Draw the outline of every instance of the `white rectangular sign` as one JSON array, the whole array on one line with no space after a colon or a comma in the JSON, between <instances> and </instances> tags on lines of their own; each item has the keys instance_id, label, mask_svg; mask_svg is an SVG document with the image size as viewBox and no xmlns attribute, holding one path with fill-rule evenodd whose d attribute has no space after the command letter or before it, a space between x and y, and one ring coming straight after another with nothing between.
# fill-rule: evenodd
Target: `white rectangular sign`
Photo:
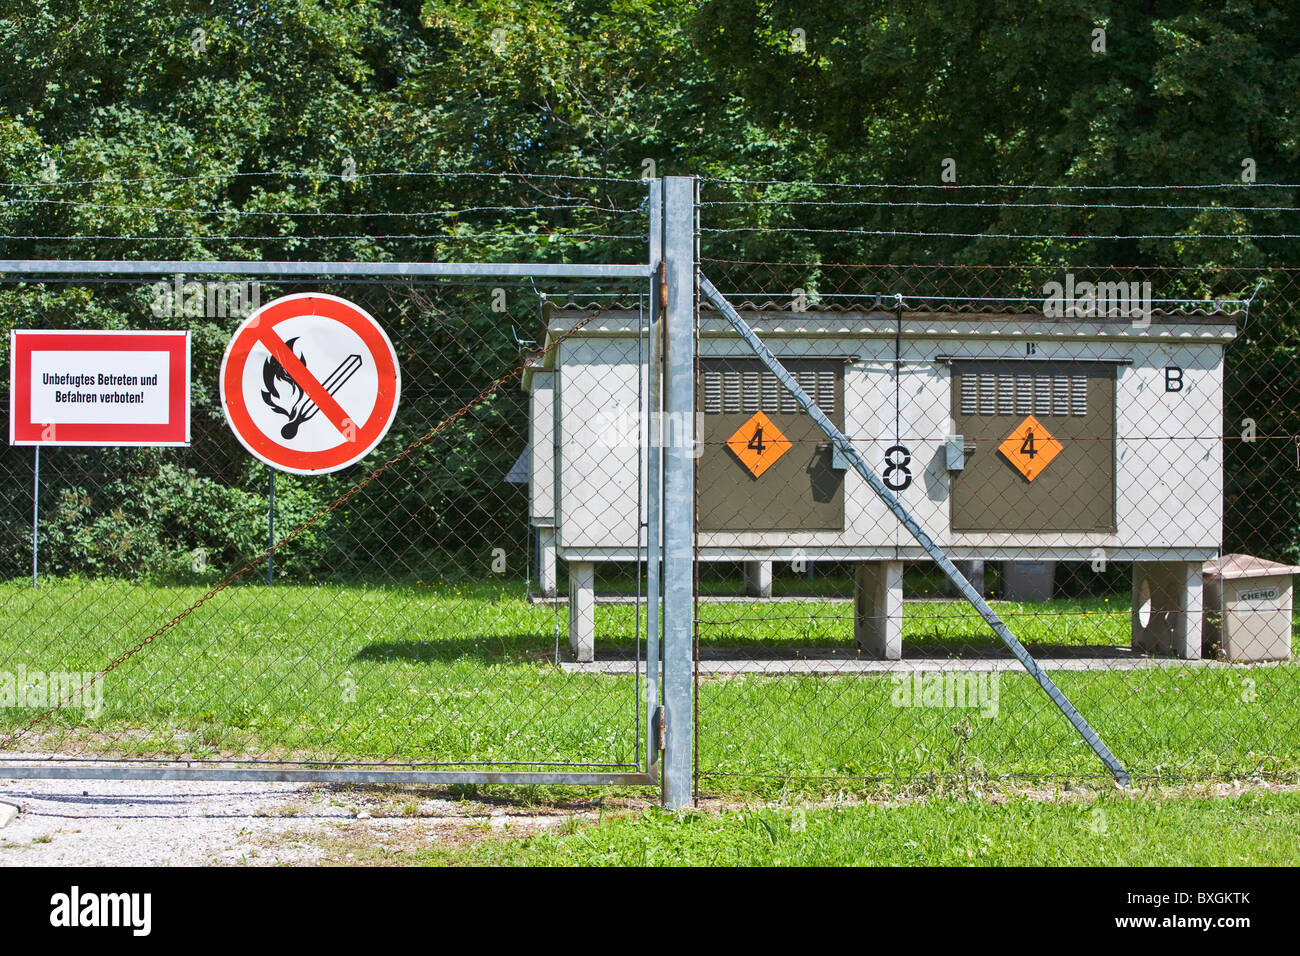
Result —
<instances>
[{"instance_id":1,"label":"white rectangular sign","mask_svg":"<svg viewBox=\"0 0 1300 956\"><path fill-rule=\"evenodd\" d=\"M189 332L68 331L14 330L11 334L10 405L10 444L143 445L181 445L189 443Z\"/></svg>"},{"instance_id":2,"label":"white rectangular sign","mask_svg":"<svg viewBox=\"0 0 1300 956\"><path fill-rule=\"evenodd\" d=\"M76 423L163 424L168 421L170 386L168 353L157 351L85 352L33 351L31 355L31 413L33 420L58 424Z\"/></svg>"}]
</instances>

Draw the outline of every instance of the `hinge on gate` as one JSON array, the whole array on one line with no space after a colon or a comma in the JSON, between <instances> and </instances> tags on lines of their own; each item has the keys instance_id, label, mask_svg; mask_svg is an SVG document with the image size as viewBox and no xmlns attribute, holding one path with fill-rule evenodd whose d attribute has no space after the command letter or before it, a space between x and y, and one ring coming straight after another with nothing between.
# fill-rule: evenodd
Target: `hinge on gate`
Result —
<instances>
[{"instance_id":1,"label":"hinge on gate","mask_svg":"<svg viewBox=\"0 0 1300 956\"><path fill-rule=\"evenodd\" d=\"M665 311L668 306L668 286L666 272L666 262L661 260L658 268L660 308Z\"/></svg>"},{"instance_id":2,"label":"hinge on gate","mask_svg":"<svg viewBox=\"0 0 1300 956\"><path fill-rule=\"evenodd\" d=\"M664 751L666 744L666 724L664 708L661 706L656 708L653 719L653 725L655 729L656 747L658 751Z\"/></svg>"}]
</instances>

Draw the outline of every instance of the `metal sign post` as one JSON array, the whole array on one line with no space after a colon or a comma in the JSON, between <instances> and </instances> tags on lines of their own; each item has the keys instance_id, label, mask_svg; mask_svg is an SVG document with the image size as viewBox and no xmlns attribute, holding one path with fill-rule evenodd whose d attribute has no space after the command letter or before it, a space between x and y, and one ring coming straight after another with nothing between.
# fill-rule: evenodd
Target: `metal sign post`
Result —
<instances>
[{"instance_id":1,"label":"metal sign post","mask_svg":"<svg viewBox=\"0 0 1300 956\"><path fill-rule=\"evenodd\" d=\"M267 581L268 585L273 585L274 577L274 549L275 545L274 522L275 469L268 466L269 477L268 482L268 528Z\"/></svg>"},{"instance_id":2,"label":"metal sign post","mask_svg":"<svg viewBox=\"0 0 1300 956\"><path fill-rule=\"evenodd\" d=\"M40 445L35 446L33 495L32 530L32 584L33 588L37 587L38 573L38 533L39 511L40 465Z\"/></svg>"}]
</instances>

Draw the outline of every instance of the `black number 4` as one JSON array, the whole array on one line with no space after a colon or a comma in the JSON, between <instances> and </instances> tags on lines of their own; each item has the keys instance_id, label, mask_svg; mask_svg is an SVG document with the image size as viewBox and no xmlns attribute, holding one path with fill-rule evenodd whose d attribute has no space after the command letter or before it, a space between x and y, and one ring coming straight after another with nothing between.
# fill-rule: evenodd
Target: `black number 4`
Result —
<instances>
[{"instance_id":1,"label":"black number 4","mask_svg":"<svg viewBox=\"0 0 1300 956\"><path fill-rule=\"evenodd\" d=\"M761 456L765 449L762 436L762 428L760 425L756 430L753 436L748 443L747 447Z\"/></svg>"},{"instance_id":2,"label":"black number 4","mask_svg":"<svg viewBox=\"0 0 1300 956\"><path fill-rule=\"evenodd\" d=\"M1026 435L1021 447L1020 452L1031 459L1036 456L1036 451L1034 441L1034 435L1031 429Z\"/></svg>"}]
</instances>

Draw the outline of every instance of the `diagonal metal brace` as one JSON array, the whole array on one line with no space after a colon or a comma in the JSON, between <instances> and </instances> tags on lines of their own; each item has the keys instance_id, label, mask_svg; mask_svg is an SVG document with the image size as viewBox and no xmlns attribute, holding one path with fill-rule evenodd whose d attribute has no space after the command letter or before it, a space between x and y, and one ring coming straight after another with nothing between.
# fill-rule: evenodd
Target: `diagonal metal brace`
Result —
<instances>
[{"instance_id":1,"label":"diagonal metal brace","mask_svg":"<svg viewBox=\"0 0 1300 956\"><path fill-rule=\"evenodd\" d=\"M710 281L701 274L698 280L700 292L721 311L740 336L797 402L831 440L835 448L861 476L1005 644L1111 772L1118 785L1127 788L1130 784L1129 774L1086 721L984 599L902 504L885 486L844 434L840 432Z\"/></svg>"}]
</instances>

